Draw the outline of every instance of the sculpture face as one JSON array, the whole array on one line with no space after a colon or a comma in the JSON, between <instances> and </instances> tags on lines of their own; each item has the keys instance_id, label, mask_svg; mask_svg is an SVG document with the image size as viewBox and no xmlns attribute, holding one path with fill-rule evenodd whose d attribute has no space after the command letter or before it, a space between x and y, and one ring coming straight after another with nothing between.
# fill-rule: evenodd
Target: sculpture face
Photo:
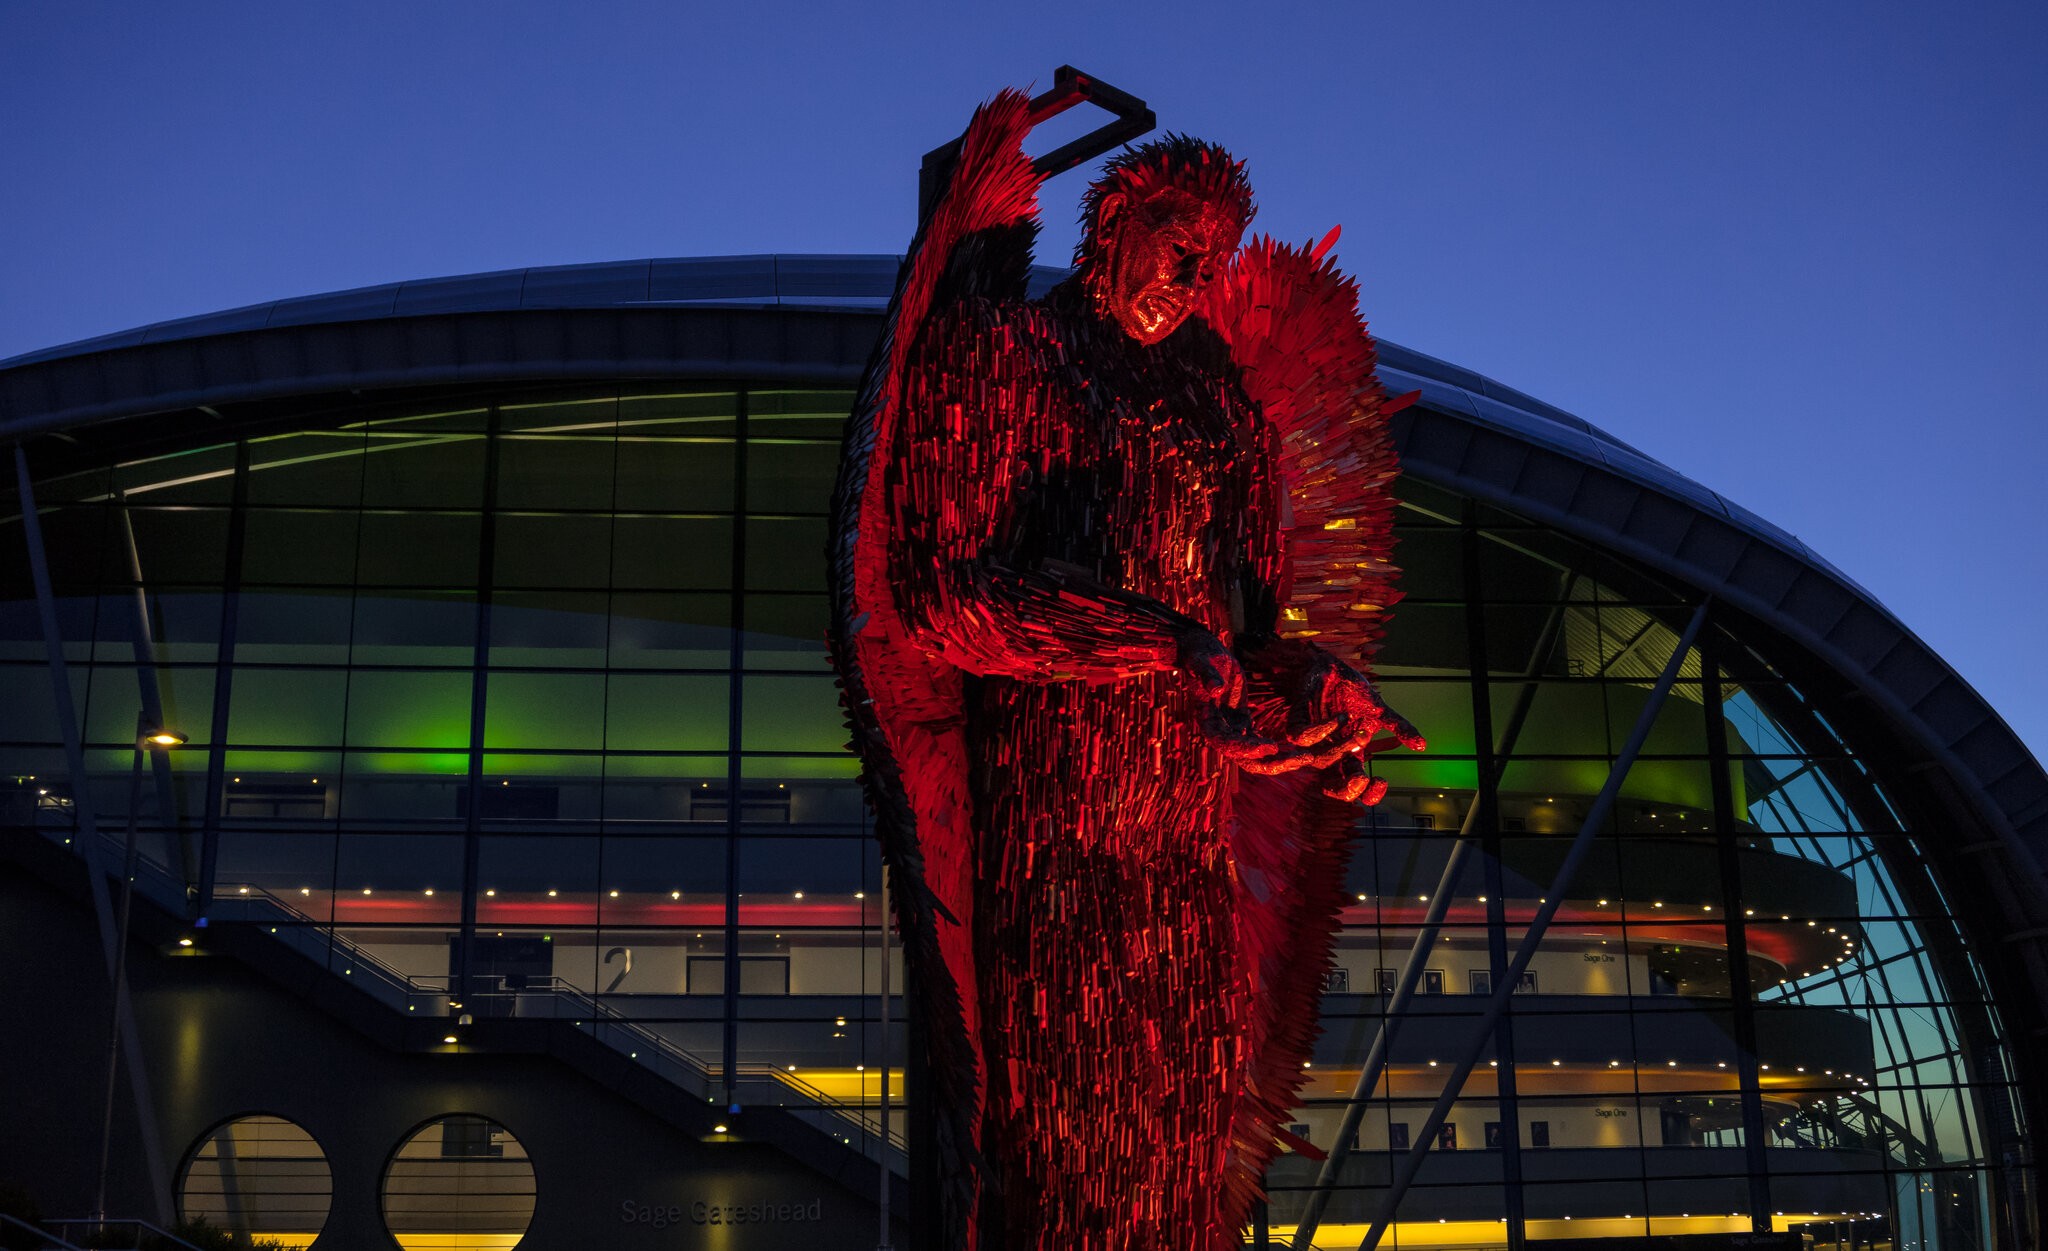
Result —
<instances>
[{"instance_id":1,"label":"sculpture face","mask_svg":"<svg viewBox=\"0 0 2048 1251\"><path fill-rule=\"evenodd\" d=\"M1104 196L1095 226L1102 259L1087 278L1099 312L1116 321L1138 343L1154 345L1174 333L1192 312L1201 293L1238 245L1244 225L1234 208L1169 186L1139 201L1122 192Z\"/></svg>"}]
</instances>

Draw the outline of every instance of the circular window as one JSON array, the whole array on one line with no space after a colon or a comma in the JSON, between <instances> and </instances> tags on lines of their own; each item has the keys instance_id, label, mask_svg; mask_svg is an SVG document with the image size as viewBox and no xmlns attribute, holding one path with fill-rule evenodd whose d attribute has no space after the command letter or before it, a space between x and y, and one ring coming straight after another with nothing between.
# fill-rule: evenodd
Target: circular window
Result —
<instances>
[{"instance_id":1,"label":"circular window","mask_svg":"<svg viewBox=\"0 0 2048 1251\"><path fill-rule=\"evenodd\" d=\"M221 1124L199 1139L185 1168L179 1196L183 1219L232 1232L239 1246L266 1239L295 1249L311 1245L326 1223L332 1200L331 1174L324 1154L313 1137L296 1123L273 1115L240 1117Z\"/></svg>"},{"instance_id":2,"label":"circular window","mask_svg":"<svg viewBox=\"0 0 2048 1251\"><path fill-rule=\"evenodd\" d=\"M395 1153L385 1174L381 1197L383 1215L388 1231L404 1251L506 1251L517 1246L530 1224L536 1197L535 1176L524 1148L508 1130L485 1117L454 1114L431 1121L413 1133Z\"/></svg>"}]
</instances>

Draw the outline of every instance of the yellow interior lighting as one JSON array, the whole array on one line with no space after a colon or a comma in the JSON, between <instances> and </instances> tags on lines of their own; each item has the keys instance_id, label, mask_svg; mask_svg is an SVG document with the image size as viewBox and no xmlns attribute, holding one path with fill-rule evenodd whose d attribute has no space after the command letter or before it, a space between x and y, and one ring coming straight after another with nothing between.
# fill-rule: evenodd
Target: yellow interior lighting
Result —
<instances>
[{"instance_id":1,"label":"yellow interior lighting","mask_svg":"<svg viewBox=\"0 0 2048 1251\"><path fill-rule=\"evenodd\" d=\"M1752 1228L1748 1215L1691 1217L1531 1219L1524 1222L1528 1240L1563 1238L1642 1238L1647 1233L1659 1236L1677 1234L1749 1234ZM1381 1246L1453 1248L1506 1247L1507 1229L1505 1221L1452 1220L1448 1221L1404 1221L1391 1224ZM1313 1247L1330 1251L1355 1251L1370 1230L1369 1224L1325 1224L1318 1226ZM1774 1227L1780 1230L1811 1222L1844 1222L1860 1219L1852 1213L1787 1213L1774 1218ZM1295 1225L1271 1225L1271 1236L1276 1246L1291 1245Z\"/></svg>"}]
</instances>

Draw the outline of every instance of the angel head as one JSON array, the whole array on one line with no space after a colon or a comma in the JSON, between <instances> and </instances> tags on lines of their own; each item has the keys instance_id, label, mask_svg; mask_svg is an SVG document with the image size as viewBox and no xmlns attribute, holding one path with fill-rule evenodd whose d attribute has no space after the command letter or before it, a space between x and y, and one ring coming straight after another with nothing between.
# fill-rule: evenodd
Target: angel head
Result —
<instances>
[{"instance_id":1,"label":"angel head","mask_svg":"<svg viewBox=\"0 0 2048 1251\"><path fill-rule=\"evenodd\" d=\"M1156 344L1171 334L1193 313L1202 291L1234 252L1256 208L1241 164L1220 147L1187 136L1172 136L1126 150L1108 162L1100 179L1089 188L1082 205L1082 235L1074 261L1097 312L1144 345Z\"/></svg>"}]
</instances>

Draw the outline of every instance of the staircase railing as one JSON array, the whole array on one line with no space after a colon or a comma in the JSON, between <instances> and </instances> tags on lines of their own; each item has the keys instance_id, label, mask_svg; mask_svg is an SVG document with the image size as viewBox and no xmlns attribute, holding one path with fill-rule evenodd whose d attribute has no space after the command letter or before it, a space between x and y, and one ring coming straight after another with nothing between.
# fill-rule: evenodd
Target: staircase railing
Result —
<instances>
[{"instance_id":1,"label":"staircase railing","mask_svg":"<svg viewBox=\"0 0 2048 1251\"><path fill-rule=\"evenodd\" d=\"M149 1251L203 1251L194 1244L148 1221L136 1218L66 1218L45 1220L42 1225L54 1230L81 1231L74 1236L102 1248L115 1246L145 1248ZM109 1231L115 1236L129 1235L118 1243L108 1243Z\"/></svg>"},{"instance_id":2,"label":"staircase railing","mask_svg":"<svg viewBox=\"0 0 2048 1251\"><path fill-rule=\"evenodd\" d=\"M32 1236L36 1241L33 1245L37 1251L87 1251L45 1229L15 1217L0 1212L0 1234L9 1231L20 1231ZM0 1246L10 1245L17 1240L12 1237L0 1240Z\"/></svg>"},{"instance_id":3,"label":"staircase railing","mask_svg":"<svg viewBox=\"0 0 2048 1251\"><path fill-rule=\"evenodd\" d=\"M215 897L210 910L210 924L241 924L266 932L290 950L336 974L395 1011L418 1015L445 1015L449 1009L449 979L408 974L357 945L330 924L299 910L287 898L252 884ZM566 1020L610 1049L627 1056L698 1099L715 1101L723 1089L723 1068L677 1045L665 1036L558 977L530 979L525 986L471 995L478 1003L510 998L514 1016ZM763 1062L737 1065L743 1102L781 1107L896 1172L907 1174L907 1141L898 1116L884 1142L877 1112L838 1100L787 1071ZM136 892L177 914L185 911L186 884L145 855L136 859ZM46 826L40 832L77 854L73 829ZM102 841L113 848L107 863L121 864L120 841L102 834Z\"/></svg>"}]
</instances>

